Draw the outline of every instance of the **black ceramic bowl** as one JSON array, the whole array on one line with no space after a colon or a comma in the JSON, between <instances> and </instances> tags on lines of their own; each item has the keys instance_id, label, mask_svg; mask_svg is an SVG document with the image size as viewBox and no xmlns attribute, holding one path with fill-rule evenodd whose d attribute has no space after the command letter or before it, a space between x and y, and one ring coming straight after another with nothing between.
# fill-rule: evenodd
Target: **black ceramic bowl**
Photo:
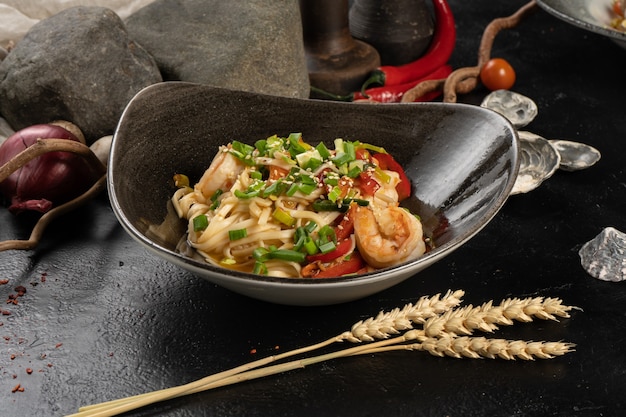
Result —
<instances>
[{"instance_id":1,"label":"black ceramic bowl","mask_svg":"<svg viewBox=\"0 0 626 417\"><path fill-rule=\"evenodd\" d=\"M204 85L176 82L166 82L147 87L135 96L124 111L113 139L109 163L108 187L113 210L126 231L136 240L161 257L223 287L248 296L277 303L297 305L325 305L357 299L388 288L410 277L449 254L481 230L494 216L505 202L515 181L519 165L517 133L506 119L492 111L471 105L432 103L404 104L357 104L288 98L220 89ZM223 269L188 257L175 250L186 228L167 205L175 189L172 178L175 173L186 173L194 183L208 167L219 146L235 139L249 143L276 134L285 136L292 132L301 132L309 143L325 142L329 144L337 137L381 145L401 163L412 181L413 193L407 204L420 215L426 233L437 232L436 248L418 259L365 275L320 280L266 277Z\"/></svg>"}]
</instances>

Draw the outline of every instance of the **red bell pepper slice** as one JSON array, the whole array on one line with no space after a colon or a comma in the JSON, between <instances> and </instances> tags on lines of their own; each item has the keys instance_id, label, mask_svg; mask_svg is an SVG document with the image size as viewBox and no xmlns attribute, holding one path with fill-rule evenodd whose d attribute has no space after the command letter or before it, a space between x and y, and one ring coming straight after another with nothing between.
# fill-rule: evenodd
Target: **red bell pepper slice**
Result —
<instances>
[{"instance_id":1,"label":"red bell pepper slice","mask_svg":"<svg viewBox=\"0 0 626 417\"><path fill-rule=\"evenodd\" d=\"M329 267L322 271L321 270L311 278L326 278L339 277L344 275L351 274L355 273L365 266L365 264L358 252L353 252L348 259L337 263Z\"/></svg>"},{"instance_id":2,"label":"red bell pepper slice","mask_svg":"<svg viewBox=\"0 0 626 417\"><path fill-rule=\"evenodd\" d=\"M348 238L353 232L354 228L354 218L357 207L358 204L352 203L344 214L339 223L335 228L335 234L338 241Z\"/></svg>"},{"instance_id":3,"label":"red bell pepper slice","mask_svg":"<svg viewBox=\"0 0 626 417\"><path fill-rule=\"evenodd\" d=\"M389 154L378 153L373 156L378 161L380 169L393 171L399 174L400 181L396 187L396 191L398 192L399 202L407 198L411 195L411 184L404 170L400 164Z\"/></svg>"}]
</instances>

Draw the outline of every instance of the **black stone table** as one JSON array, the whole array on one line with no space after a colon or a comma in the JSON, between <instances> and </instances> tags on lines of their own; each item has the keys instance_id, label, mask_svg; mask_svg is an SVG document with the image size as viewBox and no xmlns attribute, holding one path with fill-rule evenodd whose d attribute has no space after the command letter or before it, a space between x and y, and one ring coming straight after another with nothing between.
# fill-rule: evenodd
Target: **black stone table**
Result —
<instances>
[{"instance_id":1,"label":"black stone table","mask_svg":"<svg viewBox=\"0 0 626 417\"><path fill-rule=\"evenodd\" d=\"M581 268L578 249L609 225L626 232L626 123L624 119L626 51L609 39L571 26L540 10L514 29L499 34L492 55L506 58L517 69L518 80L513 90L536 100L540 113L527 129L544 137L585 141L602 151L602 160L590 169L576 172L559 171L540 187L527 194L512 196L491 223L459 251L398 286L362 300L328 307L287 307L249 299L213 285L151 255L130 238L116 221L105 194L82 209L54 222L37 250L0 252L0 278L9 282L0 286L0 356L0 416L57 416L76 412L79 406L183 384L254 359L321 341L347 330L356 321L449 289L464 289L466 303L474 304L511 297L556 297L583 309L558 322L537 322L502 328L496 336L528 340L563 340L577 344L576 351L552 360L517 361L438 358L423 352L393 352L345 358L158 404L127 415L140 416L616 416L626 404L624 392L626 385L626 284L595 280ZM456 15L459 40L452 62L455 67L474 65L481 32L492 18L513 14L525 1L450 1ZM28 222L18 222L5 210L0 210L0 239L26 237ZM486 91L478 90L459 100L478 105ZM28 291L14 304L5 302L20 284ZM11 392L18 384L24 391Z\"/></svg>"}]
</instances>

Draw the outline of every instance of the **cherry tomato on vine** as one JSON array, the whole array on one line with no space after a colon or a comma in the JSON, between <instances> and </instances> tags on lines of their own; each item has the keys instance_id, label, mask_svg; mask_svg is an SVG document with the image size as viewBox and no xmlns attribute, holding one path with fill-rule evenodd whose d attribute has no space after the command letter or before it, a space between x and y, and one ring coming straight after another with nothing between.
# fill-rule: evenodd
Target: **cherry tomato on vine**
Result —
<instances>
[{"instance_id":1,"label":"cherry tomato on vine","mask_svg":"<svg viewBox=\"0 0 626 417\"><path fill-rule=\"evenodd\" d=\"M485 87L492 91L502 89L508 90L514 85L516 77L513 67L505 60L501 58L492 58L483 67L480 72L480 77L481 81Z\"/></svg>"}]
</instances>

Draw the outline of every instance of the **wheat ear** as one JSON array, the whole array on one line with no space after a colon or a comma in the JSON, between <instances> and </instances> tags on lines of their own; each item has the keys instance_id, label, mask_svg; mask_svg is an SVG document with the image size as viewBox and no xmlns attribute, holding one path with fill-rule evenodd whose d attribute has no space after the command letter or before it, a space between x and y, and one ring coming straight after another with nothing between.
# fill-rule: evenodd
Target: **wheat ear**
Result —
<instances>
[{"instance_id":1,"label":"wheat ear","mask_svg":"<svg viewBox=\"0 0 626 417\"><path fill-rule=\"evenodd\" d=\"M463 290L449 291L444 295L438 294L432 297L421 297L415 304L409 303L401 309L395 309L388 312L381 312L376 316L355 323L350 330L323 342L258 360L224 371L209 376L184 385L87 406L81 407L78 413L66 417L99 416L111 416L175 397L194 393L241 381L245 379L259 378L258 373L248 373L255 369L264 366L260 371L264 375L285 371L303 366L301 361L294 361L287 364L277 365L275 369L267 365L277 361L323 348L337 342L348 341L357 343L388 339L392 335L412 328L412 323L422 323L427 319L443 313L459 305L464 294ZM412 336L416 337L416 333L407 332L401 337L403 342ZM346 353L334 352L335 357L345 356L353 353ZM388 340L383 344L398 343L397 338ZM276 369L283 369L280 371L272 372ZM287 368L288 364L295 368Z\"/></svg>"},{"instance_id":2,"label":"wheat ear","mask_svg":"<svg viewBox=\"0 0 626 417\"><path fill-rule=\"evenodd\" d=\"M439 338L427 338L421 342L413 345L414 349L427 351L433 355L442 357L447 356L457 358L488 358L492 359L499 358L507 360L524 359L522 360L549 359L574 351L575 344L563 342L527 342L519 340L491 339L483 337L469 337L465 336L457 337L446 336Z\"/></svg>"},{"instance_id":3,"label":"wheat ear","mask_svg":"<svg viewBox=\"0 0 626 417\"><path fill-rule=\"evenodd\" d=\"M570 317L569 312L577 307L565 306L559 298L528 297L523 299L517 298L504 299L499 305L494 306L491 301L476 307L470 305L462 308L451 309L440 315L430 317L424 324L424 329L427 336L432 337L440 337L444 335L455 336L469 336L476 330L491 333L498 329L498 325L513 325L515 321L524 322L531 322L534 318L558 321L557 317L566 318Z\"/></svg>"}]
</instances>

